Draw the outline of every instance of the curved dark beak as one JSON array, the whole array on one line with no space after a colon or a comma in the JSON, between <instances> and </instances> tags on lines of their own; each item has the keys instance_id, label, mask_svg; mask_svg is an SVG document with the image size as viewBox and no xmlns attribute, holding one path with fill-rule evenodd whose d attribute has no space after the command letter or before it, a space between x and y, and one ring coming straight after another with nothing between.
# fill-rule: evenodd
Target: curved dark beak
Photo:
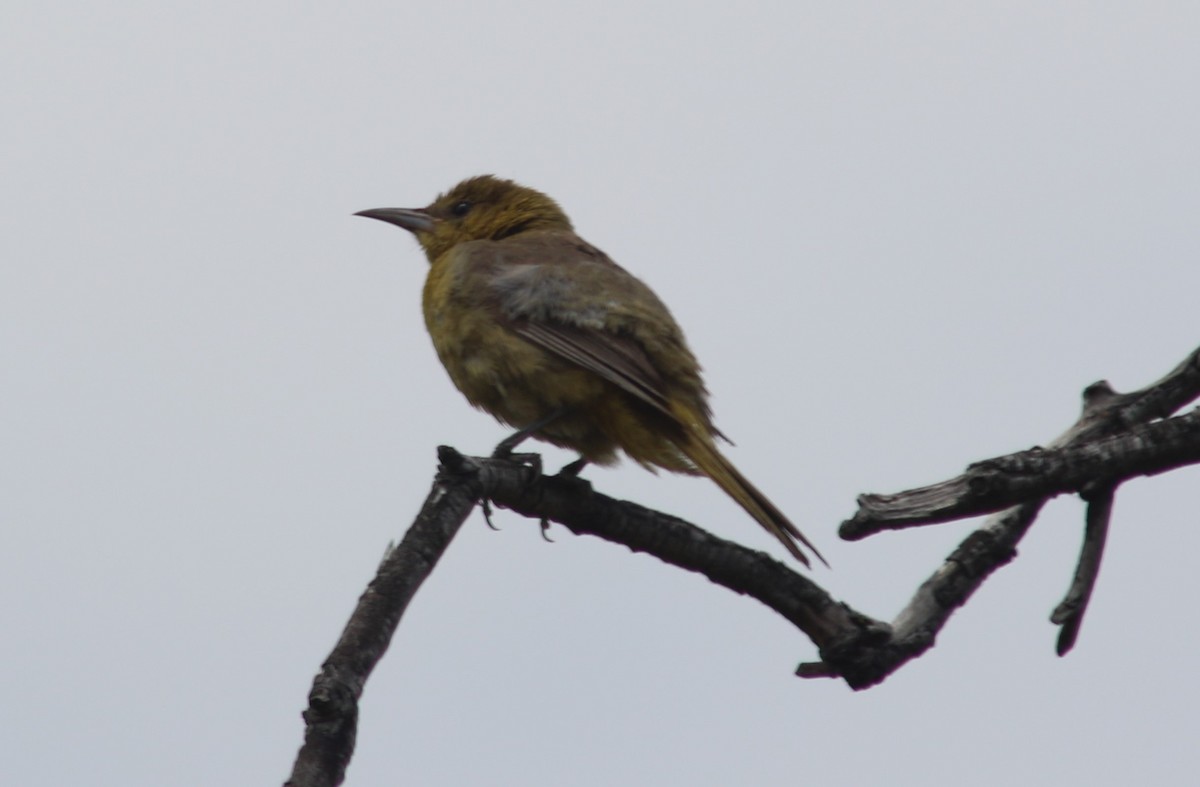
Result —
<instances>
[{"instance_id":1,"label":"curved dark beak","mask_svg":"<svg viewBox=\"0 0 1200 787\"><path fill-rule=\"evenodd\" d=\"M420 209L385 208L375 208L357 212L353 215L368 217L396 225L414 233L433 231L436 219L424 210Z\"/></svg>"}]
</instances>

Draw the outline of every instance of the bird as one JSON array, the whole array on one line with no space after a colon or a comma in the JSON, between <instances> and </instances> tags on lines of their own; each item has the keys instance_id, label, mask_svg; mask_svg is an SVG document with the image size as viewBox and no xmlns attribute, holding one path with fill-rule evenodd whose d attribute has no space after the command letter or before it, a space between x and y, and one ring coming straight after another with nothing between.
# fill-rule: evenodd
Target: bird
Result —
<instances>
[{"instance_id":1,"label":"bird","mask_svg":"<svg viewBox=\"0 0 1200 787\"><path fill-rule=\"evenodd\" d=\"M491 174L466 178L422 208L373 208L354 214L399 226L413 234L430 262L421 300L425 323L438 356L456 387L471 404L518 430L497 447L496 455L505 455L529 436L578 453L580 459L563 469L575 474L588 464L612 465L621 452L646 468L709 477L806 567L811 565L802 545L828 567L824 557L790 520L721 453L716 441L728 439L715 427L700 366L669 309L650 288L580 236L559 204L542 192Z\"/></svg>"}]
</instances>

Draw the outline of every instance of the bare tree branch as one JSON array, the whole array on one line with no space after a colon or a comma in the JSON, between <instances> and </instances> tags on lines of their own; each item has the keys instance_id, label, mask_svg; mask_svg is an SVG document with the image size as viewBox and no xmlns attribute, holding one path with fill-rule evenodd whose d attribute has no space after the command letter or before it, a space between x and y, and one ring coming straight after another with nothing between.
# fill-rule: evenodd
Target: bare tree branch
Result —
<instances>
[{"instance_id":1,"label":"bare tree branch","mask_svg":"<svg viewBox=\"0 0 1200 787\"><path fill-rule=\"evenodd\" d=\"M542 476L536 467L509 459L465 457L449 447L439 448L440 469L429 498L400 545L389 552L315 681L305 710L306 736L287 786L340 785L354 746L358 699L369 674L386 649L404 610L473 507L485 499L531 517L559 522L577 534L593 534L702 575L738 593L755 598L801 629L818 646L821 662L800 665L796 673L804 677L840 677L856 690L871 686L930 648L948 619L996 569L1013 559L1017 546L1050 495L1079 491L1089 502L1085 541L1071 587L1051 619L1062 627L1058 643L1060 656L1073 646L1098 573L1116 488L1122 480L1200 461L1200 411L1170 419L1171 414L1200 395L1200 352L1199 348L1160 381L1130 394L1116 394L1104 381L1087 387L1080 420L1048 446L971 465L958 479L896 495L863 495L856 517L843 524L843 537L860 538L875 532L1003 509L984 520L921 586L891 625L871 618L838 601L807 577L764 554L716 537L680 519L597 493L587 482L569 475Z\"/></svg>"},{"instance_id":2,"label":"bare tree branch","mask_svg":"<svg viewBox=\"0 0 1200 787\"><path fill-rule=\"evenodd\" d=\"M1136 427L1126 432L1086 443L1071 443L1056 449L1036 448L971 464L961 476L940 483L895 494L860 495L858 512L841 526L839 533L845 540L857 540L882 531L946 522L992 512L1035 499L1045 499L1067 492L1080 492L1092 484L1112 485L1136 476L1156 474L1200 461L1200 410L1185 415Z\"/></svg>"},{"instance_id":3,"label":"bare tree branch","mask_svg":"<svg viewBox=\"0 0 1200 787\"><path fill-rule=\"evenodd\" d=\"M720 538L681 519L626 501L620 501L594 491L588 481L567 475L535 476L530 467L505 459L460 456L453 448L441 447L442 463L477 469L482 496L499 505L533 518L557 522L577 534L594 535L654 556L662 561L704 575L715 583L760 601L797 626L819 647L827 647L847 637L857 637L864 628L874 624L835 601L809 577L798 573L766 554Z\"/></svg>"},{"instance_id":4,"label":"bare tree branch","mask_svg":"<svg viewBox=\"0 0 1200 787\"><path fill-rule=\"evenodd\" d=\"M893 623L893 641L887 645L910 658L932 646L936 635L951 616L994 571L1015 557L1017 545L1031 526L1046 499L1042 496L993 514L956 549L921 587ZM1118 434L1132 426L1168 416L1200 395L1200 348L1196 349L1163 378L1137 391L1118 395L1104 380L1085 388L1083 412L1075 424L1050 444L1050 449L1089 443ZM1080 560L1095 563L1077 567L1076 581L1091 583L1085 593L1069 593L1067 600L1081 601L1078 607L1055 617L1064 627L1057 646L1061 655L1069 650L1075 639L1098 567L1102 544L1083 549ZM1088 514L1097 518L1091 538L1097 538L1101 513L1107 520L1107 512L1101 507ZM822 665L805 665L819 673Z\"/></svg>"},{"instance_id":5,"label":"bare tree branch","mask_svg":"<svg viewBox=\"0 0 1200 787\"><path fill-rule=\"evenodd\" d=\"M314 679L307 710L302 714L306 725L305 739L285 787L332 787L341 784L355 745L359 700L368 677L387 648L405 609L478 501L480 488L471 474L450 473L443 466L422 509L398 546L390 547L377 572L359 601L338 642Z\"/></svg>"}]
</instances>

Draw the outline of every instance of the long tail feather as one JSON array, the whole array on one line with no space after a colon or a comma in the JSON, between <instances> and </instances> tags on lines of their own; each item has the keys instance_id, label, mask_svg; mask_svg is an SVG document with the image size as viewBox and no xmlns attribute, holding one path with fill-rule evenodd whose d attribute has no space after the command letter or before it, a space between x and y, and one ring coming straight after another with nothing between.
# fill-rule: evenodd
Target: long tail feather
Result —
<instances>
[{"instance_id":1,"label":"long tail feather","mask_svg":"<svg viewBox=\"0 0 1200 787\"><path fill-rule=\"evenodd\" d=\"M701 472L712 480L748 513L787 548L789 552L806 566L811 566L809 559L801 550L797 542L804 545L823 564L828 567L828 563L817 549L786 516L727 459L719 451L712 440L691 433L679 445L680 450L692 461Z\"/></svg>"}]
</instances>

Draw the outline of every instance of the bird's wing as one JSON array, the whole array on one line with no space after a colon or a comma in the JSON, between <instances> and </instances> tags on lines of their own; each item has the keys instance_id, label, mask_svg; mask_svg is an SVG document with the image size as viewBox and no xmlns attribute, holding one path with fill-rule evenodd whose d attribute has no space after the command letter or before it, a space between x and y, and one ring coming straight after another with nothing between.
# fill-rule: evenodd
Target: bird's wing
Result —
<instances>
[{"instance_id":1,"label":"bird's wing","mask_svg":"<svg viewBox=\"0 0 1200 787\"><path fill-rule=\"evenodd\" d=\"M604 378L672 419L677 418L669 409L668 401L661 388L661 378L640 346L632 339L600 330L584 328L556 322L523 321L514 324L514 330L525 339L546 350Z\"/></svg>"},{"instance_id":2,"label":"bird's wing","mask_svg":"<svg viewBox=\"0 0 1200 787\"><path fill-rule=\"evenodd\" d=\"M671 419L678 420L669 405L662 375L648 355L642 335L652 322L660 333L653 339L685 348L682 334L652 290L572 233L545 233L530 237L507 239L490 250L490 289L502 314L516 332L526 340L609 381ZM652 309L657 321L646 320L639 310Z\"/></svg>"}]
</instances>

